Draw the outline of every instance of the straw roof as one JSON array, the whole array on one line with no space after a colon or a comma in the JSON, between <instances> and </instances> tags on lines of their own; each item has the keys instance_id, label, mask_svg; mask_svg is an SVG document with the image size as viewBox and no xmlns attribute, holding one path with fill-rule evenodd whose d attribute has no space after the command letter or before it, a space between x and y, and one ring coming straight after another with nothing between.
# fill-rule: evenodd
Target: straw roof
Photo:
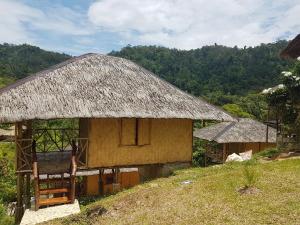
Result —
<instances>
[{"instance_id":1,"label":"straw roof","mask_svg":"<svg viewBox=\"0 0 300 225\"><path fill-rule=\"evenodd\" d=\"M288 46L279 54L283 57L298 58L300 55L300 34L298 34L288 45Z\"/></svg>"},{"instance_id":2,"label":"straw roof","mask_svg":"<svg viewBox=\"0 0 300 225\"><path fill-rule=\"evenodd\" d=\"M255 120L246 118L240 118L238 122L223 122L207 127L200 129L195 129L193 136L195 137L211 141L215 141L219 143L233 143L240 142L244 143L249 142L266 142L267 136L267 126L264 124ZM276 129L269 127L268 130L268 143L276 143Z\"/></svg>"},{"instance_id":3,"label":"straw roof","mask_svg":"<svg viewBox=\"0 0 300 225\"><path fill-rule=\"evenodd\" d=\"M70 59L49 69L28 77L0 90L0 122L12 122L35 119L74 118L136 117L139 118L181 118L231 121L235 120L231 116L215 106L209 104L203 100L190 95L182 91L156 76L152 73L132 62L128 60L121 58L91 53Z\"/></svg>"}]
</instances>

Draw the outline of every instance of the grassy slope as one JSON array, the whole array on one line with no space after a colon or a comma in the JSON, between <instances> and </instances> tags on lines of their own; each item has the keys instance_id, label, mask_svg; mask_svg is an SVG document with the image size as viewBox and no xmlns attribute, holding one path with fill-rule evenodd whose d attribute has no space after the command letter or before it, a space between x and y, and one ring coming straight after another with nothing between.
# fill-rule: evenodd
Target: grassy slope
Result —
<instances>
[{"instance_id":1,"label":"grassy slope","mask_svg":"<svg viewBox=\"0 0 300 225\"><path fill-rule=\"evenodd\" d=\"M143 184L109 197L101 199L83 208L82 213L78 215L60 220L48 222L48 224L139 224L253 224L300 224L300 159L287 160L254 165L253 167L259 175L257 186L262 191L254 195L240 195L236 190L244 184L243 168L243 164L232 164L219 167L201 168L194 168L177 171L175 175L168 178L161 178L148 183ZM97 209L103 207L105 212L101 215L97 215ZM192 184L183 185L181 182L187 180L191 180Z\"/></svg>"}]
</instances>

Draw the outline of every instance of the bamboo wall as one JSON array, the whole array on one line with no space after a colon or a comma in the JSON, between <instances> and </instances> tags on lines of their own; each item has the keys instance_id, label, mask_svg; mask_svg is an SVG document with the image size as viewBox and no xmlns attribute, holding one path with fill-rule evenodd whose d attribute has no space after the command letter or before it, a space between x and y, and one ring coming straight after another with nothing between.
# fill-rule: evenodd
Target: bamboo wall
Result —
<instances>
[{"instance_id":1,"label":"bamboo wall","mask_svg":"<svg viewBox=\"0 0 300 225\"><path fill-rule=\"evenodd\" d=\"M85 186L86 184L86 195L91 196L99 195L100 193L100 189L102 189L104 195L110 194L114 193L113 184L111 183L107 183L107 178L109 178L113 179L113 174L103 174L101 175L102 183L102 187L99 187L100 183L99 180L100 176L98 175L87 176ZM126 189L134 186L139 184L140 183L139 172L137 171L133 171L129 172L123 172L119 173L117 183L118 184L120 189Z\"/></svg>"},{"instance_id":2,"label":"bamboo wall","mask_svg":"<svg viewBox=\"0 0 300 225\"><path fill-rule=\"evenodd\" d=\"M121 145L121 137L124 139L121 135L126 135L126 133L121 134L121 119L106 118L104 119L89 119L88 122L89 131L88 168L119 166L153 164L177 162L190 162L192 157L192 120L184 119L150 119L150 144L148 144L137 146L125 146ZM145 134L146 132L141 132Z\"/></svg>"},{"instance_id":3,"label":"bamboo wall","mask_svg":"<svg viewBox=\"0 0 300 225\"><path fill-rule=\"evenodd\" d=\"M233 153L238 153L247 151L252 150L253 154L257 153L258 152L262 151L268 148L275 147L276 147L276 143L228 143L226 148L226 154L227 156Z\"/></svg>"}]
</instances>

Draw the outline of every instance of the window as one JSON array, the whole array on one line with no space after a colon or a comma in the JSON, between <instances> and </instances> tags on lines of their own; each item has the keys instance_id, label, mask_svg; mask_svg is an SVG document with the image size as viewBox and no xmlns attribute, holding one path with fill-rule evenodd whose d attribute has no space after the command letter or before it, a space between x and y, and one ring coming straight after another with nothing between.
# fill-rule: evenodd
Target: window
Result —
<instances>
[{"instance_id":1,"label":"window","mask_svg":"<svg viewBox=\"0 0 300 225\"><path fill-rule=\"evenodd\" d=\"M140 146L145 145L149 145L150 143L150 124L150 119L144 119L128 118L125 118L121 119L121 126L120 139L121 145L126 146L134 146L138 145Z\"/></svg>"}]
</instances>

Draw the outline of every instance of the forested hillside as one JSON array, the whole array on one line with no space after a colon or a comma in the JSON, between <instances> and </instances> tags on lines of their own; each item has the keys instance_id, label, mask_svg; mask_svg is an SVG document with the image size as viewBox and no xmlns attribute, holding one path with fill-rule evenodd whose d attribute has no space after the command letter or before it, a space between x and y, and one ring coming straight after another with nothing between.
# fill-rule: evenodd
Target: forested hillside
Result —
<instances>
[{"instance_id":1,"label":"forested hillside","mask_svg":"<svg viewBox=\"0 0 300 225\"><path fill-rule=\"evenodd\" d=\"M20 45L0 44L0 87L8 84L14 81L14 80L22 78L32 73L34 73L63 61L71 57L69 55L52 52L43 50L38 47L32 46L26 44Z\"/></svg>"},{"instance_id":2,"label":"forested hillside","mask_svg":"<svg viewBox=\"0 0 300 225\"><path fill-rule=\"evenodd\" d=\"M232 48L218 45L201 47L203 48L188 51L152 46L138 46L134 47L128 46L117 52L110 52L111 55L123 57L134 61L184 90L195 95L203 95L211 98L215 95L244 95L250 92L256 92L267 87L273 86L279 83L279 76L280 72L290 66L290 62L279 58L279 52L287 45L287 41L278 41L280 42L269 44L262 44L259 46L240 49L236 47Z\"/></svg>"}]
</instances>

